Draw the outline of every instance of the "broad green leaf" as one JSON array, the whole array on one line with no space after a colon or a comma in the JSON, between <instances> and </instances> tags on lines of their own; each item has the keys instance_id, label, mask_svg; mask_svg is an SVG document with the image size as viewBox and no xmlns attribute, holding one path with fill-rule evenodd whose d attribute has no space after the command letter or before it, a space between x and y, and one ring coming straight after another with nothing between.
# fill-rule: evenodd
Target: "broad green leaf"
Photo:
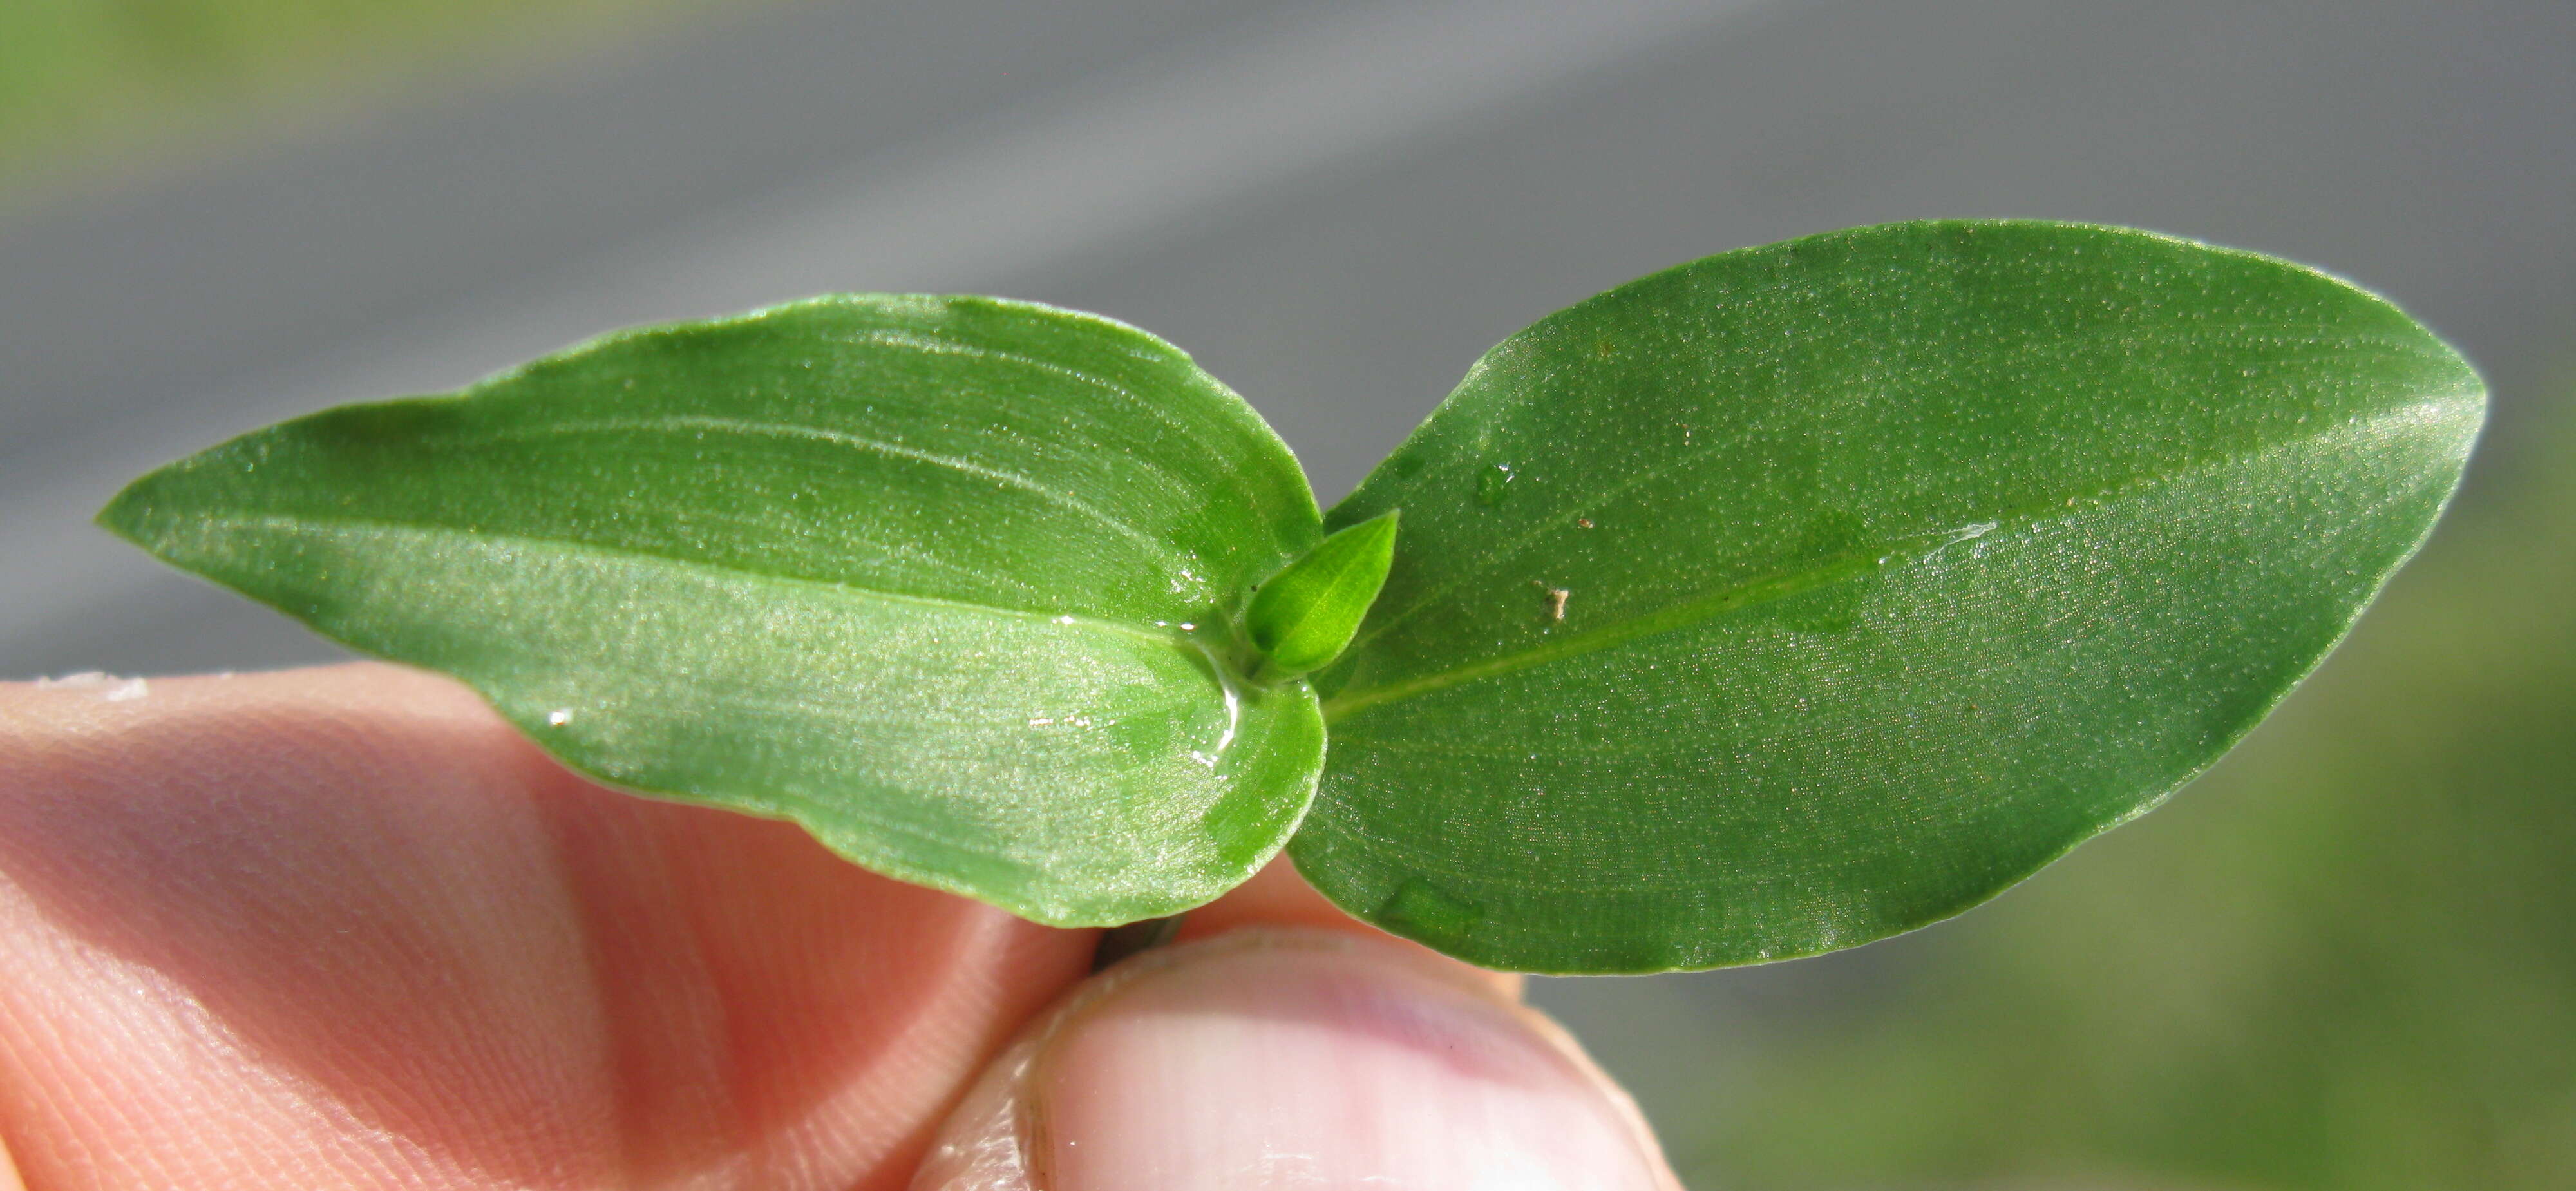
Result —
<instances>
[{"instance_id":1,"label":"broad green leaf","mask_svg":"<svg viewBox=\"0 0 2576 1191\"><path fill-rule=\"evenodd\" d=\"M1256 590L1246 613L1246 628L1252 645L1263 656L1263 672L1298 676L1328 663L1346 647L1381 588L1390 567L1399 519L1397 511L1343 528Z\"/></svg>"},{"instance_id":2,"label":"broad green leaf","mask_svg":"<svg viewBox=\"0 0 2576 1191\"><path fill-rule=\"evenodd\" d=\"M2457 354L2383 301L2307 268L2139 232L2043 223L1935 222L1861 229L1724 254L1646 278L1549 317L1489 352L1440 409L1327 520L1341 526L1402 506L1406 541L1380 598L1344 660L1318 677L1332 740L1324 781L1291 853L1314 884L1361 917L1481 964L1540 971L1639 971L1758 962L1845 947L1933 921L1983 900L2094 834L2147 810L2241 737L2340 638L2386 577L2420 543L2453 487L2484 410L2481 382Z\"/></svg>"},{"instance_id":3,"label":"broad green leaf","mask_svg":"<svg viewBox=\"0 0 2576 1191\"><path fill-rule=\"evenodd\" d=\"M151 474L120 495L101 520L163 558L274 605L359 650L455 674L571 766L623 786L795 821L862 865L1062 925L1107 924L1175 912L1223 892L1274 854L1309 801L1323 741L1313 696L1301 683L1256 690L1224 669L1242 593L1321 538L1314 500L1288 450L1241 400L1163 341L1100 318L996 299L866 295L818 299L724 321L617 334L447 396L347 407L262 430Z\"/></svg>"}]
</instances>

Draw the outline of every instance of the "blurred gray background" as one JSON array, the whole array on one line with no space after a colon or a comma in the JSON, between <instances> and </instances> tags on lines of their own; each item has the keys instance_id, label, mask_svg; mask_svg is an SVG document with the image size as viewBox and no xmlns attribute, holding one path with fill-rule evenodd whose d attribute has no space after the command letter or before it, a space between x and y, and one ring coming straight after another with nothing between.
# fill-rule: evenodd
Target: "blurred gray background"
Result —
<instances>
[{"instance_id":1,"label":"blurred gray background","mask_svg":"<svg viewBox=\"0 0 2576 1191\"><path fill-rule=\"evenodd\" d=\"M2495 859L2523 842L2569 842L2568 670L2535 670L2567 641L2570 409L2576 407L2576 3L2560 0L2052 3L2041 0L1596 0L1568 3L953 0L940 5L766 4L691 8L627 38L567 38L335 107L327 95L252 135L181 134L102 168L30 174L0 209L0 676L273 667L335 656L278 615L165 570L87 523L124 478L259 424L342 401L443 389L605 329L840 290L988 291L1100 311L1163 334L1250 398L1300 454L1328 504L1432 407L1482 349L1544 313L1639 274L1707 253L1855 224L1927 216L2036 216L2138 225L2313 262L2385 294L2458 344L2492 381L2496 417L2458 518L2406 588L2247 751L2176 804L1959 923L1823 960L1683 978L1542 982L1537 993L1637 1089L1694 1185L1810 1187L2565 1187L2576 1177L2576 940L2564 867ZM2444 696L2460 721L2399 757L2353 761L2426 722L2390 698ZM2450 974L2416 989L2409 964Z\"/></svg>"}]
</instances>

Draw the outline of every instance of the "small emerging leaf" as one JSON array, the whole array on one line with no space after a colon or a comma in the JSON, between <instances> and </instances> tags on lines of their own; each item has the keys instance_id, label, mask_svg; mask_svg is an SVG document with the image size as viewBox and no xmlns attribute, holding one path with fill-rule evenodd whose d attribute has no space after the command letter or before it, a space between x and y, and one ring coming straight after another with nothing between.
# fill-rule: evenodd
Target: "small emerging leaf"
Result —
<instances>
[{"instance_id":1,"label":"small emerging leaf","mask_svg":"<svg viewBox=\"0 0 2576 1191\"><path fill-rule=\"evenodd\" d=\"M1243 590L1319 540L1318 512L1295 460L1249 406L1165 342L1103 318L998 299L862 294L818 299L731 319L621 333L485 381L460 394L339 408L256 432L142 477L102 513L103 522L163 558L271 604L356 649L456 675L567 764L627 787L798 822L842 854L885 874L974 896L1045 923L1100 926L1177 912L1233 887L1275 853L1304 810L1321 757L1321 719L1306 687L1246 687L1191 630L1228 616Z\"/></svg>"},{"instance_id":2,"label":"small emerging leaf","mask_svg":"<svg viewBox=\"0 0 2576 1191\"><path fill-rule=\"evenodd\" d=\"M1398 516L1393 510L1341 530L1258 588L1247 612L1247 632L1264 659L1262 676L1296 676L1326 665L1345 649L1384 583L1392 560Z\"/></svg>"}]
</instances>

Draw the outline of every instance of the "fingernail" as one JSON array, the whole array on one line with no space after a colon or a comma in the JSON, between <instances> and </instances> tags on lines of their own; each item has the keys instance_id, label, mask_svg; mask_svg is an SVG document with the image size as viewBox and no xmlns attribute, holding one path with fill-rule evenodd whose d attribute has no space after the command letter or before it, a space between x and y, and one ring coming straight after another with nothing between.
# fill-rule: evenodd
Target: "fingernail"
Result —
<instances>
[{"instance_id":1,"label":"fingernail","mask_svg":"<svg viewBox=\"0 0 2576 1191\"><path fill-rule=\"evenodd\" d=\"M1499 996L1476 976L1386 942L1334 931L1245 931L1136 957L1083 984L998 1060L958 1110L913 1186L916 1191L1156 1191L1363 1186L1488 1191L1673 1191L1677 1188L1635 1108L1552 1022Z\"/></svg>"}]
</instances>

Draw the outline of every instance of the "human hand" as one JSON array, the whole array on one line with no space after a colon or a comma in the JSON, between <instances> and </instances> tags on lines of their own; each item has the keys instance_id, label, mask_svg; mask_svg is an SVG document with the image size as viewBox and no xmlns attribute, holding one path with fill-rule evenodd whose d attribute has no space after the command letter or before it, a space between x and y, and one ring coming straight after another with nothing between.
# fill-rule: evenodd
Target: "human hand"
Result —
<instances>
[{"instance_id":1,"label":"human hand","mask_svg":"<svg viewBox=\"0 0 2576 1191\"><path fill-rule=\"evenodd\" d=\"M1359 927L1307 889L1283 863L1187 921L1188 945L1153 952L1082 984L1099 932L1044 929L967 900L879 878L835 857L792 826L611 792L561 769L454 683L387 665L352 666L128 687L0 687L0 1188L687 1188L1146 1191L1276 1187L1677 1188L1632 1107L1552 1025L1516 1004L1517 984Z\"/></svg>"}]
</instances>

